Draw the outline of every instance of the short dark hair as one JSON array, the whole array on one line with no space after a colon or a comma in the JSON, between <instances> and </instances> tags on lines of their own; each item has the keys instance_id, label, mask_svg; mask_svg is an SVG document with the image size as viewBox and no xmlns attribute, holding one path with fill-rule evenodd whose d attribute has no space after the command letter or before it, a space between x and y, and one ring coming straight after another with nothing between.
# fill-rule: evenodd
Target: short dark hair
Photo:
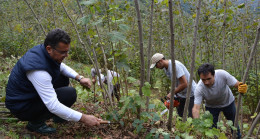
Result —
<instances>
[{"instance_id":1,"label":"short dark hair","mask_svg":"<svg viewBox=\"0 0 260 139\"><path fill-rule=\"evenodd\" d=\"M44 42L44 46L47 47L49 44L52 48L56 48L57 47L59 42L65 43L66 44L70 44L71 40L70 35L69 37L68 33L61 29L57 28L58 29L55 29L49 32L46 37Z\"/></svg>"},{"instance_id":2,"label":"short dark hair","mask_svg":"<svg viewBox=\"0 0 260 139\"><path fill-rule=\"evenodd\" d=\"M198 69L198 75L200 76L201 73L205 75L206 74L211 73L213 76L215 73L214 66L212 64L206 63L204 64L202 64Z\"/></svg>"}]
</instances>

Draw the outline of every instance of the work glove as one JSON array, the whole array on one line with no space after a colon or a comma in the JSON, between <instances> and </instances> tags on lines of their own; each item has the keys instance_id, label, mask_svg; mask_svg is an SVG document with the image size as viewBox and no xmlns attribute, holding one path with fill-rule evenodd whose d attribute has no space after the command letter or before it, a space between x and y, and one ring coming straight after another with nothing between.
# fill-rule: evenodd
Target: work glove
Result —
<instances>
[{"instance_id":1,"label":"work glove","mask_svg":"<svg viewBox=\"0 0 260 139\"><path fill-rule=\"evenodd\" d=\"M238 88L238 92L244 94L247 92L247 84L243 84L242 82L239 82Z\"/></svg>"}]
</instances>

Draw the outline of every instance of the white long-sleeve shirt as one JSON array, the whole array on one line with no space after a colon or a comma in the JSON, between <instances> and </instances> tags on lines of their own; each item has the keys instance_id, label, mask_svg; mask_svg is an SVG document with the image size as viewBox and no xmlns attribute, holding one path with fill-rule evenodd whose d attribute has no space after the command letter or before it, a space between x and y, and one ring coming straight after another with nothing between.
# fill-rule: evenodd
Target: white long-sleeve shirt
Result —
<instances>
[{"instance_id":1,"label":"white long-sleeve shirt","mask_svg":"<svg viewBox=\"0 0 260 139\"><path fill-rule=\"evenodd\" d=\"M32 83L34 87L38 93L43 102L46 106L49 111L54 114L68 121L79 121L83 114L70 108L66 106L59 102L58 98L57 100L57 95L54 88L53 89L52 79L51 75L46 71L40 70L34 70L26 72L27 76L27 77ZM75 79L75 77L79 74L63 63L62 62L60 68L61 74L62 74L67 77Z\"/></svg>"}]
</instances>

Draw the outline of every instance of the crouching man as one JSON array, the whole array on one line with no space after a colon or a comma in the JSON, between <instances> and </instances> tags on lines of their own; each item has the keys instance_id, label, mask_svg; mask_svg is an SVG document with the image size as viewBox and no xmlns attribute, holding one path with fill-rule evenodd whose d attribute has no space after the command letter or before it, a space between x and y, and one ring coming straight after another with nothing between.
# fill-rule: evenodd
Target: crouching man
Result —
<instances>
[{"instance_id":1,"label":"crouching man","mask_svg":"<svg viewBox=\"0 0 260 139\"><path fill-rule=\"evenodd\" d=\"M54 122L61 122L65 120L78 122L79 121L89 126L99 125L99 119L94 116L81 113L70 108L75 102L77 97L76 90L72 87L68 87L70 78L77 80L80 84L89 88L91 87L91 80L80 75L62 62L68 55L71 40L68 34L64 31L60 29L54 29L47 34L44 44L42 44L35 46L31 49L20 59L18 61L12 70L8 82L6 89L6 106L10 111L13 114L19 119L25 121L29 121L26 127L28 130L41 133L54 133L57 129L49 127L44 122L54 116Z\"/></svg>"}]
</instances>

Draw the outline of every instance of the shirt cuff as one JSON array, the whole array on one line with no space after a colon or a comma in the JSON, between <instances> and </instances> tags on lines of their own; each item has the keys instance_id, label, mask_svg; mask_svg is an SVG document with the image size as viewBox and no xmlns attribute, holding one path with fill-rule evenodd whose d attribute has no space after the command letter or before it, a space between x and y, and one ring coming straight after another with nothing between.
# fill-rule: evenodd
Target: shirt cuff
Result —
<instances>
[{"instance_id":1,"label":"shirt cuff","mask_svg":"<svg viewBox=\"0 0 260 139\"><path fill-rule=\"evenodd\" d=\"M74 111L71 117L73 117L73 119L71 119L72 121L77 122L81 119L82 115L83 114L79 112L74 110Z\"/></svg>"}]
</instances>

